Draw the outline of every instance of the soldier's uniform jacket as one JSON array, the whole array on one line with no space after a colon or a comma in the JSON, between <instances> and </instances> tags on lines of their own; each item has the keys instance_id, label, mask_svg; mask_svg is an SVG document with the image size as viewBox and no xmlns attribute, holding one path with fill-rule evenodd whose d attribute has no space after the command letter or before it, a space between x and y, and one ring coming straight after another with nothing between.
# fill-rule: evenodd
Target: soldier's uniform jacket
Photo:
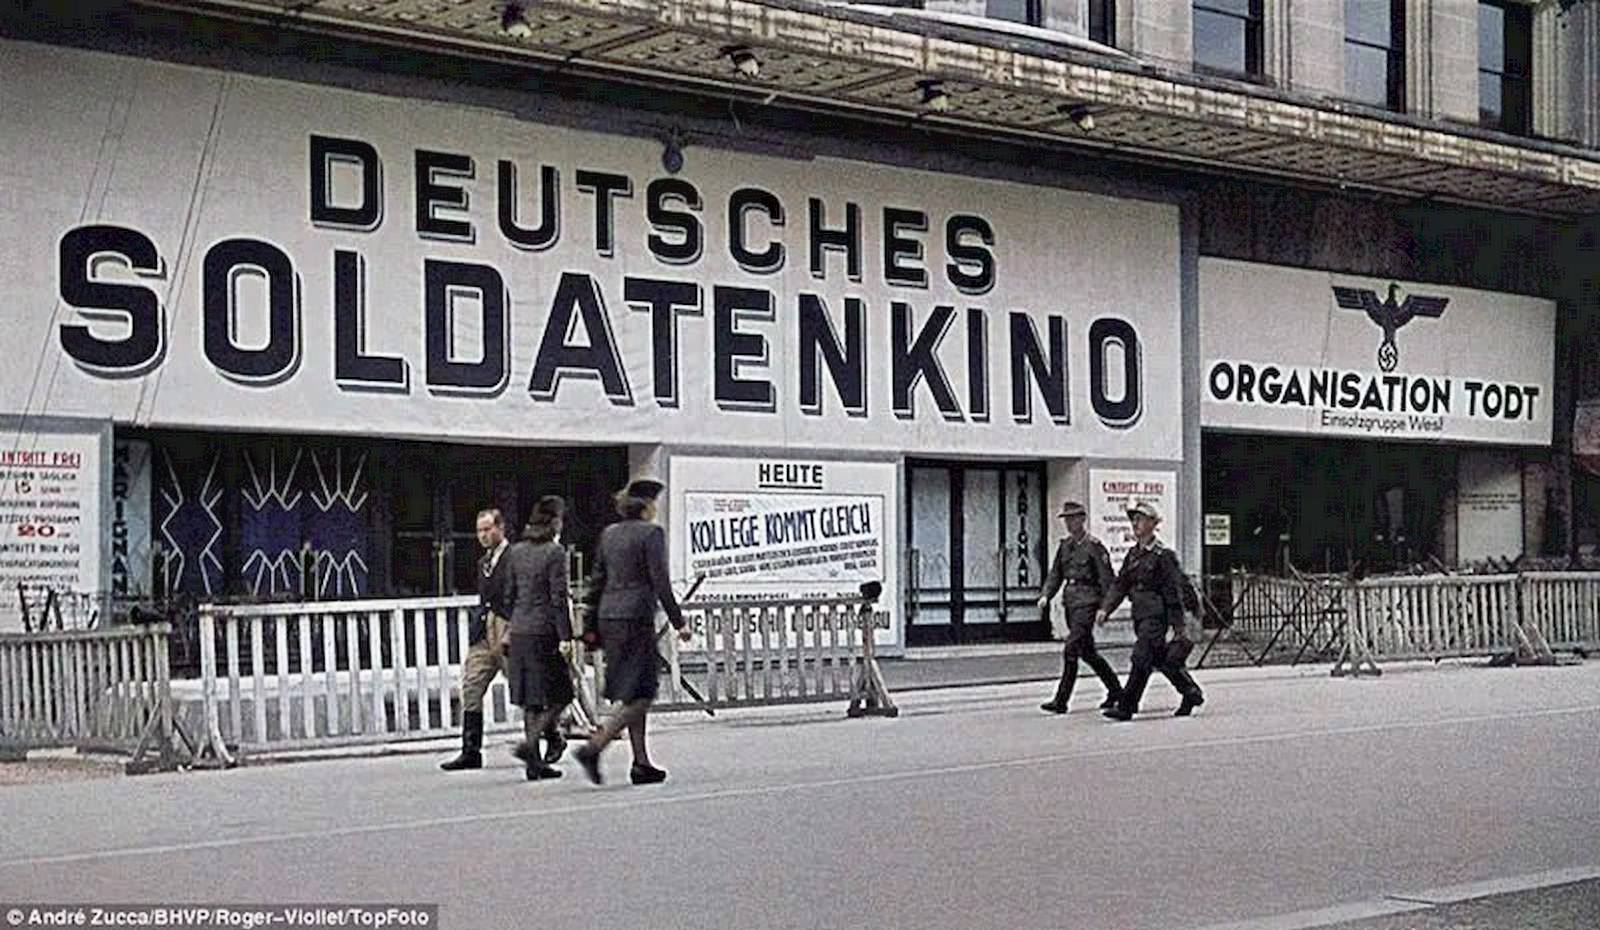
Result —
<instances>
[{"instance_id":1,"label":"soldier's uniform jacket","mask_svg":"<svg viewBox=\"0 0 1600 930\"><path fill-rule=\"evenodd\" d=\"M1086 534L1080 542L1069 536L1060 541L1040 595L1048 600L1061 590L1064 604L1068 609L1099 606L1111 589L1116 577L1106 547L1092 536Z\"/></svg>"},{"instance_id":2,"label":"soldier's uniform jacket","mask_svg":"<svg viewBox=\"0 0 1600 930\"><path fill-rule=\"evenodd\" d=\"M1125 597L1130 602L1137 635L1161 635L1167 626L1182 626L1184 609L1182 587L1184 581L1175 554L1155 539L1147 546L1136 546L1128 552L1102 607L1108 614L1117 608Z\"/></svg>"},{"instance_id":3,"label":"soldier's uniform jacket","mask_svg":"<svg viewBox=\"0 0 1600 930\"><path fill-rule=\"evenodd\" d=\"M584 600L599 619L649 620L653 618L657 603L663 608L674 627L681 628L685 622L671 587L667 563L665 530L660 526L640 519L628 519L607 526L602 532Z\"/></svg>"}]
</instances>

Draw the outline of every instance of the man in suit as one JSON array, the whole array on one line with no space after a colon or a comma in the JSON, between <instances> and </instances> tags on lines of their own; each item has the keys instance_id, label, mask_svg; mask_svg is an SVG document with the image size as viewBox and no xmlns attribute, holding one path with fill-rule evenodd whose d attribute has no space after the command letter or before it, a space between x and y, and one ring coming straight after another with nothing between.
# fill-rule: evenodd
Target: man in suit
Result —
<instances>
[{"instance_id":1,"label":"man in suit","mask_svg":"<svg viewBox=\"0 0 1600 930\"><path fill-rule=\"evenodd\" d=\"M1152 671L1159 670L1183 696L1175 716L1188 716L1204 702L1203 694L1182 663L1189 644L1184 624L1185 580L1174 553L1154 537L1161 517L1154 505L1143 501L1133 504L1127 512L1135 537L1135 546L1127 553L1122 567L1095 620L1103 623L1125 597L1132 605L1136 639L1132 657L1132 668L1118 704L1102 712L1109 718L1122 721L1133 719ZM1174 638L1170 644L1165 640L1169 627Z\"/></svg>"},{"instance_id":2,"label":"man in suit","mask_svg":"<svg viewBox=\"0 0 1600 930\"><path fill-rule=\"evenodd\" d=\"M616 495L616 508L623 521L609 525L602 531L585 596L590 623L597 625L604 654L606 674L605 697L622 705L622 709L605 721L588 743L573 752L592 782L601 783L600 754L624 729L628 732L633 755L630 779L634 785L664 782L667 772L654 766L646 748L646 723L648 711L658 693L660 668L655 642L654 616L658 605L666 612L668 620L685 641L691 634L670 585L665 530L653 522L657 512L655 500L664 487L659 481L640 478Z\"/></svg>"},{"instance_id":3,"label":"man in suit","mask_svg":"<svg viewBox=\"0 0 1600 930\"><path fill-rule=\"evenodd\" d=\"M506 600L506 582L509 565L503 558L508 548L503 514L496 508L487 508L476 515L476 536L484 551L478 563L477 581L479 604L469 622L469 649L463 662L461 688L462 712L462 748L458 756L440 765L445 772L482 768L483 699L494 678L503 669L502 645L510 607Z\"/></svg>"},{"instance_id":4,"label":"man in suit","mask_svg":"<svg viewBox=\"0 0 1600 930\"><path fill-rule=\"evenodd\" d=\"M1101 542L1086 532L1086 511L1080 503L1066 502L1059 513L1069 533L1059 544L1038 601L1039 608L1047 617L1051 599L1060 591L1068 629L1063 652L1063 672L1053 699L1041 705L1041 709L1054 714L1065 714L1075 685L1080 659L1092 668L1108 691L1102 709L1114 706L1120 698L1121 685L1111 666L1098 651L1094 639L1095 614L1114 583L1115 577L1107 550Z\"/></svg>"},{"instance_id":5,"label":"man in suit","mask_svg":"<svg viewBox=\"0 0 1600 930\"><path fill-rule=\"evenodd\" d=\"M458 756L440 765L445 772L482 768L483 708L484 697L497 674L503 670L505 658L502 646L508 625L510 612L507 585L509 565L503 557L509 548L503 514L498 508L487 508L476 514L476 536L484 551L478 563L477 580L479 605L469 622L469 648L463 663L461 688L462 714L462 748ZM558 758L566 742L553 729L546 732L547 756Z\"/></svg>"}]
</instances>

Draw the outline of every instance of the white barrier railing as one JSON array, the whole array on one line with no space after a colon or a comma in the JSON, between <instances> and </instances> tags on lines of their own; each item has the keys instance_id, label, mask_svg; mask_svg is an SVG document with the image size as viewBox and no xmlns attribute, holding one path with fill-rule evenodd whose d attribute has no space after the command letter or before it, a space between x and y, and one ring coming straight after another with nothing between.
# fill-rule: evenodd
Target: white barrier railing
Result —
<instances>
[{"instance_id":1,"label":"white barrier railing","mask_svg":"<svg viewBox=\"0 0 1600 930\"><path fill-rule=\"evenodd\" d=\"M694 701L715 706L786 703L848 698L861 657L861 601L853 599L819 599L800 601L732 601L684 607L685 619L703 636L704 650L679 654L674 637L670 655L669 701L681 705L697 691L703 699Z\"/></svg>"},{"instance_id":2,"label":"white barrier railing","mask_svg":"<svg viewBox=\"0 0 1600 930\"><path fill-rule=\"evenodd\" d=\"M1442 575L1369 578L1358 581L1320 576L1271 577L1240 574L1229 576L1231 602L1213 642L1226 632L1238 639L1252 663L1263 664L1275 645L1300 646L1296 658L1328 652L1328 645L1340 647L1334 674L1345 674L1347 663L1358 671L1374 671L1379 660L1437 659L1486 655L1514 656L1518 661L1552 662L1555 649L1588 650L1600 649L1600 574L1571 572L1488 575Z\"/></svg>"},{"instance_id":3,"label":"white barrier railing","mask_svg":"<svg viewBox=\"0 0 1600 930\"><path fill-rule=\"evenodd\" d=\"M154 728L169 739L172 731L167 640L170 628L165 624L95 630L0 635L0 754L18 755L35 748L65 747L133 751Z\"/></svg>"},{"instance_id":4,"label":"white barrier railing","mask_svg":"<svg viewBox=\"0 0 1600 930\"><path fill-rule=\"evenodd\" d=\"M462 662L468 650L468 623L475 596L414 599L202 607L200 613L201 687L206 733L223 755L229 745L246 752L320 747L412 737L442 736L457 731L460 719L454 708ZM498 678L485 700L486 723L510 724L503 677Z\"/></svg>"},{"instance_id":5,"label":"white barrier railing","mask_svg":"<svg viewBox=\"0 0 1600 930\"><path fill-rule=\"evenodd\" d=\"M1513 575L1487 576L1438 576L1364 580L1351 587L1353 609L1346 636L1374 659L1437 659L1515 651L1518 647L1518 577Z\"/></svg>"},{"instance_id":6,"label":"white barrier railing","mask_svg":"<svg viewBox=\"0 0 1600 930\"><path fill-rule=\"evenodd\" d=\"M465 596L417 599L202 607L199 618L201 725L217 757L229 760L234 752L257 753L449 736L458 733L461 664L468 651L468 623L477 598ZM683 608L704 648L680 651L677 638L664 630L657 644L665 659L662 709L850 699L861 656L861 601L849 599L810 600L709 602ZM605 674L602 652L580 652L571 665L578 689L575 713L591 724L601 708ZM485 729L520 727L520 715L510 709L504 677L498 676L485 698Z\"/></svg>"},{"instance_id":7,"label":"white barrier railing","mask_svg":"<svg viewBox=\"0 0 1600 930\"><path fill-rule=\"evenodd\" d=\"M1600 650L1600 574L1573 572L1524 574L1520 579L1522 613L1525 619L1541 632L1550 648Z\"/></svg>"}]
</instances>

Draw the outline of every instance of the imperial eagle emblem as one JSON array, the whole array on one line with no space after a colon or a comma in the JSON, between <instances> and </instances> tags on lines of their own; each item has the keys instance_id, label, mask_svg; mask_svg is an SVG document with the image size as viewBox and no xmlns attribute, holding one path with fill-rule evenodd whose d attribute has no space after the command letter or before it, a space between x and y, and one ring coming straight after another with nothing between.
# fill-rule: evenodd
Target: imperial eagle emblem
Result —
<instances>
[{"instance_id":1,"label":"imperial eagle emblem","mask_svg":"<svg viewBox=\"0 0 1600 930\"><path fill-rule=\"evenodd\" d=\"M1399 356L1395 340L1396 331L1417 317L1439 318L1449 303L1450 298L1405 294L1397 284L1390 283L1386 299L1380 300L1374 290L1334 286L1332 289L1338 306L1345 309L1363 311L1373 323L1383 331L1383 339L1376 355L1382 372L1392 372L1397 365Z\"/></svg>"}]
</instances>

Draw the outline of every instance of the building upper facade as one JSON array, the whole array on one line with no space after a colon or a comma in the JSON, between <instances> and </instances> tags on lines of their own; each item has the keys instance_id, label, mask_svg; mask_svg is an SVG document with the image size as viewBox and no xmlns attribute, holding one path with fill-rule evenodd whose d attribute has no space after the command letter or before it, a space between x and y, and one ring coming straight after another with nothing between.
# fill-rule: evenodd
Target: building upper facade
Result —
<instances>
[{"instance_id":1,"label":"building upper facade","mask_svg":"<svg viewBox=\"0 0 1600 930\"><path fill-rule=\"evenodd\" d=\"M1140 0L926 0L920 5L929 12L988 17L1069 33L1131 53L1140 60L1217 78L1249 82L1350 104L1587 146L1600 147L1600 55L1600 9L1582 0Z\"/></svg>"},{"instance_id":2,"label":"building upper facade","mask_svg":"<svg viewBox=\"0 0 1600 930\"><path fill-rule=\"evenodd\" d=\"M1221 175L1267 178L1345 191L1570 220L1600 215L1600 7L1596 0L1411 0L934 0L888 0L888 5L821 0L333 0L115 0L124 15L141 24L199 13L206 21L315 35L328 42L373 43L605 82L715 97L762 109L821 112L1057 152L1060 159L1082 154ZM681 128L699 142L731 134L663 110L650 136ZM649 92L629 98L648 107Z\"/></svg>"}]
</instances>

